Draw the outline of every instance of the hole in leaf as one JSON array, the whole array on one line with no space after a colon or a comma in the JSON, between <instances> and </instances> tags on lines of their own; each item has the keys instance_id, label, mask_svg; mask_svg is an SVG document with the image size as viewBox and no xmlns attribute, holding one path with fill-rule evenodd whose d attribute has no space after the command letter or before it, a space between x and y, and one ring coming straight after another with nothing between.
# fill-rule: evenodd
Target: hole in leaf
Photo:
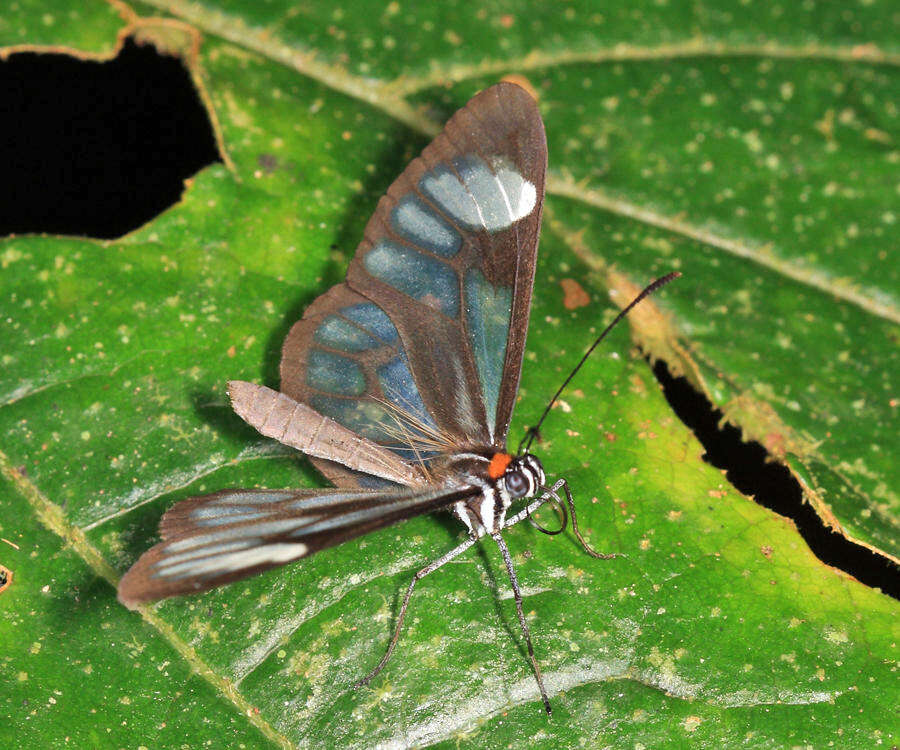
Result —
<instances>
[{"instance_id":1,"label":"hole in leaf","mask_svg":"<svg viewBox=\"0 0 900 750\"><path fill-rule=\"evenodd\" d=\"M184 180L220 158L209 119L183 63L175 57L160 54L152 45L138 45L129 39L115 58L101 63L53 53L16 53L0 63L0 100L6 113L0 151L3 179L0 188L0 234L40 232L112 239L138 228L180 199Z\"/></svg>"},{"instance_id":2,"label":"hole in leaf","mask_svg":"<svg viewBox=\"0 0 900 750\"><path fill-rule=\"evenodd\" d=\"M768 461L768 453L759 442L744 442L739 428L729 424L719 427L724 414L717 409L683 377L673 377L664 363L659 360L652 368L662 387L665 397L677 415L694 433L706 450L704 460L716 467L725 470L727 479L742 493L753 498L761 505L792 520L813 553L823 562L848 573L864 584L874 587L895 598L900 598L900 582L897 568L892 561L828 529L810 504L804 502L801 486L784 465L775 461Z\"/></svg>"}]
</instances>

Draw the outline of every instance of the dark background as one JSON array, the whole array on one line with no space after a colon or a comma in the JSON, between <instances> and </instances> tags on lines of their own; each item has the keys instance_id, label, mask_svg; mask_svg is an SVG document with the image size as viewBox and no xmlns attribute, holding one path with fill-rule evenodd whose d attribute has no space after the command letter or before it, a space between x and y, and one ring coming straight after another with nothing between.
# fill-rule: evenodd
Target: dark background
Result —
<instances>
[{"instance_id":1,"label":"dark background","mask_svg":"<svg viewBox=\"0 0 900 750\"><path fill-rule=\"evenodd\" d=\"M161 55L153 48L128 41L116 59L105 62L88 61L61 54L19 53L0 63L0 100L4 114L0 145L0 235L31 233L82 235L100 238L114 238L136 229L179 200L186 179L210 163L220 160L207 114L182 63L177 58Z\"/></svg>"}]
</instances>

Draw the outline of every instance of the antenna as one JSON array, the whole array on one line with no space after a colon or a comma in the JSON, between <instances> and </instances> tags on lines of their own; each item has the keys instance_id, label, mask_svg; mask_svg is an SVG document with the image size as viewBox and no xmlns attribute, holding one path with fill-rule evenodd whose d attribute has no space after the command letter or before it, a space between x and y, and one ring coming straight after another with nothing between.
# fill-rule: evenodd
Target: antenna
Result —
<instances>
[{"instance_id":1,"label":"antenna","mask_svg":"<svg viewBox=\"0 0 900 750\"><path fill-rule=\"evenodd\" d=\"M628 304L605 329L593 343L553 396L535 426L529 428L519 445L517 453L521 455L523 451L527 452L535 438L539 433L540 427L561 394L598 345L621 320L638 304L651 294L669 282L681 276L680 272L676 271L659 278L652 282L639 293L637 297Z\"/></svg>"}]
</instances>

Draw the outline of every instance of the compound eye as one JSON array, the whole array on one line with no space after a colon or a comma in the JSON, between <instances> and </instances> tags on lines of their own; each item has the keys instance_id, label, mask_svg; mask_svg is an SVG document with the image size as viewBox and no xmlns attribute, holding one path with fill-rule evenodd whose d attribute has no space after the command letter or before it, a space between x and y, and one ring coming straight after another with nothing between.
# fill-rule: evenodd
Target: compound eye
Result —
<instances>
[{"instance_id":1,"label":"compound eye","mask_svg":"<svg viewBox=\"0 0 900 750\"><path fill-rule=\"evenodd\" d=\"M529 482L523 471L516 470L507 473L505 477L505 482L506 488L512 498L518 498L526 495L529 489Z\"/></svg>"}]
</instances>

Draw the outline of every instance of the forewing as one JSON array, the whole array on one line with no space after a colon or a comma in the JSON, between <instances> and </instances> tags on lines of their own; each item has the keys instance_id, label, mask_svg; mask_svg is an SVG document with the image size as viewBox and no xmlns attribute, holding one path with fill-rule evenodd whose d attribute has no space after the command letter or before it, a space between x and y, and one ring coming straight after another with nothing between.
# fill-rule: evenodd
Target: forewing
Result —
<instances>
[{"instance_id":1,"label":"forewing","mask_svg":"<svg viewBox=\"0 0 900 750\"><path fill-rule=\"evenodd\" d=\"M480 93L451 118L443 132L407 168L380 201L348 272L347 283L333 288L313 304L285 341L281 371L283 392L412 460L431 451L504 446L517 389L527 329L544 190L547 145L536 102L520 87L503 82Z\"/></svg>"},{"instance_id":2,"label":"forewing","mask_svg":"<svg viewBox=\"0 0 900 750\"><path fill-rule=\"evenodd\" d=\"M305 557L315 552L404 519L446 507L459 500L470 497L478 491L468 486L454 489L439 487L377 491L316 490L227 490L186 500L176 505L166 513L160 524L161 542L146 552L121 580L118 595L121 602L131 607L141 602L203 591Z\"/></svg>"}]
</instances>

